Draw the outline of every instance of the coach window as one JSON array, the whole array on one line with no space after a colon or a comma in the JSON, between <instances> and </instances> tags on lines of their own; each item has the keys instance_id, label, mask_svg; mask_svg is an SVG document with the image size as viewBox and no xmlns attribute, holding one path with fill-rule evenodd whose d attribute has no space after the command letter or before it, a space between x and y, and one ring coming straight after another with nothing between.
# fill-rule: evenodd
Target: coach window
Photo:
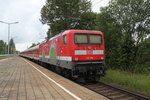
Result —
<instances>
[{"instance_id":1,"label":"coach window","mask_svg":"<svg viewBox=\"0 0 150 100\"><path fill-rule=\"evenodd\" d=\"M67 36L65 35L64 34L63 39L64 45L68 44L67 43Z\"/></svg>"}]
</instances>

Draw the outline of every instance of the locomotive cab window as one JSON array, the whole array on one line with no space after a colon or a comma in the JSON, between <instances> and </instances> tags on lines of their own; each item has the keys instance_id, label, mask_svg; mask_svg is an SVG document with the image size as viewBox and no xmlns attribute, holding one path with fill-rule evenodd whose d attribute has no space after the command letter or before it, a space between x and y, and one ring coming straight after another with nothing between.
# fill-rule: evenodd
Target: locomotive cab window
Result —
<instances>
[{"instance_id":1,"label":"locomotive cab window","mask_svg":"<svg viewBox=\"0 0 150 100\"><path fill-rule=\"evenodd\" d=\"M102 43L102 39L101 35L97 34L83 34L77 33L79 34L75 34L74 37L75 40L74 40L76 44L87 44L96 45L100 45Z\"/></svg>"},{"instance_id":2,"label":"locomotive cab window","mask_svg":"<svg viewBox=\"0 0 150 100\"><path fill-rule=\"evenodd\" d=\"M95 34L91 34L93 35L89 35L89 43L92 44L101 44L102 40L101 39L101 35Z\"/></svg>"},{"instance_id":3,"label":"locomotive cab window","mask_svg":"<svg viewBox=\"0 0 150 100\"><path fill-rule=\"evenodd\" d=\"M64 34L63 39L64 45L68 44L67 43L67 36L65 35Z\"/></svg>"},{"instance_id":4,"label":"locomotive cab window","mask_svg":"<svg viewBox=\"0 0 150 100\"><path fill-rule=\"evenodd\" d=\"M75 34L75 43L78 44L87 44L88 42L88 38L86 34Z\"/></svg>"}]
</instances>

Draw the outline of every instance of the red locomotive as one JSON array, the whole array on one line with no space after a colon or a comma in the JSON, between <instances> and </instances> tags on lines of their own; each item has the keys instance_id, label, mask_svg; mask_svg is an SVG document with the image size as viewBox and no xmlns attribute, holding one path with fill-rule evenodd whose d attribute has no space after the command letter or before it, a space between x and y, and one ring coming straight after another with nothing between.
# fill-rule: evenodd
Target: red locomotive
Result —
<instances>
[{"instance_id":1,"label":"red locomotive","mask_svg":"<svg viewBox=\"0 0 150 100\"><path fill-rule=\"evenodd\" d=\"M48 64L50 64L51 69L55 70L56 72L64 74L66 76L70 76L76 78L80 78L96 80L101 76L105 74L106 67L105 64L105 53L104 40L104 36L102 32L98 31L78 30L67 30L63 32L62 32L51 38L47 41L43 43L42 43L38 46L31 48L20 53L20 55L24 57L29 58L36 61Z\"/></svg>"}]
</instances>

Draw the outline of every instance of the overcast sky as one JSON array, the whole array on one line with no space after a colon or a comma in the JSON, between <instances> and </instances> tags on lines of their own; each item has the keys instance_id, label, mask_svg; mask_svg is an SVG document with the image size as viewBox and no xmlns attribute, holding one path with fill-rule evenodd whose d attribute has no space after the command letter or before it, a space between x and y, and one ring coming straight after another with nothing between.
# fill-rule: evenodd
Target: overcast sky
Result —
<instances>
[{"instance_id":1,"label":"overcast sky","mask_svg":"<svg viewBox=\"0 0 150 100\"><path fill-rule=\"evenodd\" d=\"M17 24L12 24L10 28L10 36L12 39L13 37L16 44L16 49L20 51L24 50L28 47L33 43L35 43L43 41L46 36L46 34L48 27L47 25L44 25L39 21L40 17L40 11L46 0L0 0L0 21L11 22L20 22ZM99 7L102 7L108 5L108 1L110 0L91 0L92 2L92 10L95 12L99 12ZM3 23L0 23L0 40L2 40L6 42L8 41L8 25Z\"/></svg>"}]
</instances>

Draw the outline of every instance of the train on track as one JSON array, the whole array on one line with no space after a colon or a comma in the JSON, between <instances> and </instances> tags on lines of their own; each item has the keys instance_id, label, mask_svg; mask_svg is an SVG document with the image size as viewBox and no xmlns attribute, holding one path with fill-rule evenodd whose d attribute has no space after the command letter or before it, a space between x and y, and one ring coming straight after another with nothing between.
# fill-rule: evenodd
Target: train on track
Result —
<instances>
[{"instance_id":1,"label":"train on track","mask_svg":"<svg viewBox=\"0 0 150 100\"><path fill-rule=\"evenodd\" d=\"M20 55L21 56L35 61L41 63L48 64L48 67L60 74L61 74L67 77L71 77L75 79L92 80L97 80L102 76L105 74L106 67L105 62L105 52L104 37L103 33L99 31L79 30L75 30L71 29L73 30L66 30L58 34L46 41L37 46L33 47L21 52Z\"/></svg>"}]
</instances>

